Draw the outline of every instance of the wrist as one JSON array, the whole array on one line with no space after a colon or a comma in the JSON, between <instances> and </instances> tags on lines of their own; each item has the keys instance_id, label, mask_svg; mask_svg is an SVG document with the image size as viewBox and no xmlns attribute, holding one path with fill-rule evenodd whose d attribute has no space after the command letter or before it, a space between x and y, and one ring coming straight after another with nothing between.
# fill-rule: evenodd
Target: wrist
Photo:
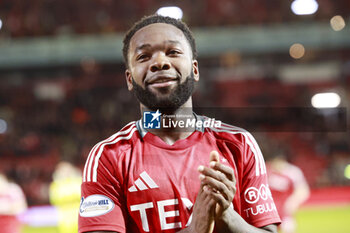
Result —
<instances>
[{"instance_id":1,"label":"wrist","mask_svg":"<svg viewBox=\"0 0 350 233\"><path fill-rule=\"evenodd\" d=\"M223 211L219 217L218 215L215 221L218 231L219 232L227 232L229 228L230 230L230 226L232 223L232 221L234 217L234 211L233 206L231 207L230 205L230 207Z\"/></svg>"},{"instance_id":2,"label":"wrist","mask_svg":"<svg viewBox=\"0 0 350 233\"><path fill-rule=\"evenodd\" d=\"M220 220L222 221L226 221L225 222L229 220L231 218L233 209L229 208L228 208L224 211L223 212L221 216L220 215Z\"/></svg>"},{"instance_id":3,"label":"wrist","mask_svg":"<svg viewBox=\"0 0 350 233\"><path fill-rule=\"evenodd\" d=\"M231 217L232 215L232 211L234 211L233 204L231 203L229 207L224 210L220 211L217 211L216 214L217 214L216 216L216 220L221 219L226 219Z\"/></svg>"},{"instance_id":4,"label":"wrist","mask_svg":"<svg viewBox=\"0 0 350 233\"><path fill-rule=\"evenodd\" d=\"M189 226L188 226L184 232L189 233L212 233L214 229L215 221L215 219L213 218L210 220L202 222L198 221L192 221Z\"/></svg>"}]
</instances>

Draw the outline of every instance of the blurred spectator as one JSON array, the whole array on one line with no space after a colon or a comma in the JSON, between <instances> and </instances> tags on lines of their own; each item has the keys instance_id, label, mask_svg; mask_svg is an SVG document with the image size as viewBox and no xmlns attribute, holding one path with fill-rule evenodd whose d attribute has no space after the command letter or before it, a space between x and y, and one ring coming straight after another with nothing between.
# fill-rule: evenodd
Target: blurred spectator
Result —
<instances>
[{"instance_id":1,"label":"blurred spectator","mask_svg":"<svg viewBox=\"0 0 350 233\"><path fill-rule=\"evenodd\" d=\"M0 16L4 23L3 32L0 36L13 37L44 36L59 35L82 34L111 33L125 30L129 27L131 22L140 17L154 13L158 8L170 4L164 1L148 0L136 0L132 1L110 0L80 0L72 1L64 0L58 1L38 0L34 1L12 0L2 0L0 3ZM196 0L192 1L170 1L182 8L184 12L184 17L189 24L195 27L212 26L227 26L234 25L243 26L249 24L254 24L259 25L271 23L276 23L296 21L304 21L305 17L299 17L291 12L290 6L283 1L256 0L244 1L220 0ZM345 0L339 0L335 1L322 1L323 6L315 16L318 20L328 20L333 13L347 15L347 9L349 9L349 1Z\"/></svg>"},{"instance_id":2,"label":"blurred spectator","mask_svg":"<svg viewBox=\"0 0 350 233\"><path fill-rule=\"evenodd\" d=\"M0 219L1 233L17 233L21 232L21 226L20 222L17 218L18 215L26 210L27 206L26 199L22 190L19 185L8 180L6 176L0 172Z\"/></svg>"},{"instance_id":3,"label":"blurred spectator","mask_svg":"<svg viewBox=\"0 0 350 233\"><path fill-rule=\"evenodd\" d=\"M282 222L279 229L282 233L292 233L296 232L296 223L294 217L296 212L302 203L306 201L310 194L309 187L301 169L287 161L287 157L286 153L279 151L271 156L267 156L268 159L267 164L268 180L271 192L273 197Z\"/></svg>"},{"instance_id":4,"label":"blurred spectator","mask_svg":"<svg viewBox=\"0 0 350 233\"><path fill-rule=\"evenodd\" d=\"M78 230L78 214L80 199L80 185L82 181L80 169L76 168L75 166L68 162L63 161L58 164L53 174L53 181L50 186L50 198L51 204L57 207L58 213L58 229L59 233L76 233Z\"/></svg>"}]
</instances>

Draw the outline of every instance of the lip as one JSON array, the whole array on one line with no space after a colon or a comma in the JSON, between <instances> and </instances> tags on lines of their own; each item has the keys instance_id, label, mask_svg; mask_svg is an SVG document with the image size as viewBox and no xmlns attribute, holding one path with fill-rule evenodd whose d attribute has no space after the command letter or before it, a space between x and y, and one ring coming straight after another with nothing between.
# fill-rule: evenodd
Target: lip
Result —
<instances>
[{"instance_id":1,"label":"lip","mask_svg":"<svg viewBox=\"0 0 350 233\"><path fill-rule=\"evenodd\" d=\"M171 85L177 82L178 78L173 76L162 75L158 75L150 78L146 81L146 85L148 85L156 87L163 87Z\"/></svg>"},{"instance_id":2,"label":"lip","mask_svg":"<svg viewBox=\"0 0 350 233\"><path fill-rule=\"evenodd\" d=\"M160 82L156 82L148 84L150 86L156 88L162 88L167 87L173 85L177 83L177 80L175 79L169 79L167 80L163 80Z\"/></svg>"}]
</instances>

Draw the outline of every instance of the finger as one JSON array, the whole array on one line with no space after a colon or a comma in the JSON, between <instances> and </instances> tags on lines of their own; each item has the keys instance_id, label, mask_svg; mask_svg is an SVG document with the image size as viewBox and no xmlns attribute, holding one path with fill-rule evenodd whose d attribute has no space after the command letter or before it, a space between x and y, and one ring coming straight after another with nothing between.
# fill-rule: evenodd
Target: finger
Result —
<instances>
[{"instance_id":1,"label":"finger","mask_svg":"<svg viewBox=\"0 0 350 233\"><path fill-rule=\"evenodd\" d=\"M230 180L224 173L217 170L212 169L204 166L200 166L199 165L198 170L201 174L205 176L209 176L220 181L224 183L228 186L234 186L235 180Z\"/></svg>"},{"instance_id":2,"label":"finger","mask_svg":"<svg viewBox=\"0 0 350 233\"><path fill-rule=\"evenodd\" d=\"M224 183L217 180L211 177L202 175L200 178L204 184L209 186L213 191L217 191L221 193L227 200L232 201L233 199L234 194L233 189L229 189ZM206 187L205 185L204 187ZM205 192L205 189L204 190Z\"/></svg>"},{"instance_id":3,"label":"finger","mask_svg":"<svg viewBox=\"0 0 350 233\"><path fill-rule=\"evenodd\" d=\"M214 191L211 189L205 189L204 192L209 196L224 209L228 208L232 202L226 199L221 193Z\"/></svg>"},{"instance_id":4,"label":"finger","mask_svg":"<svg viewBox=\"0 0 350 233\"><path fill-rule=\"evenodd\" d=\"M199 189L199 191L195 200L194 211L196 212L198 208L200 212L203 211L208 214L211 215L214 213L217 205L217 202L213 199L211 195L204 191L205 190L204 185ZM205 189L209 189L208 187Z\"/></svg>"},{"instance_id":5,"label":"finger","mask_svg":"<svg viewBox=\"0 0 350 233\"><path fill-rule=\"evenodd\" d=\"M210 163L210 168L214 169L223 173L227 176L228 179L234 182L235 182L235 178L233 169L230 167L223 164L219 162L215 162L213 161L211 162Z\"/></svg>"},{"instance_id":6,"label":"finger","mask_svg":"<svg viewBox=\"0 0 350 233\"><path fill-rule=\"evenodd\" d=\"M203 192L205 195L205 201L207 202L204 202L209 204L207 205L215 205L216 203L216 201L212 199L211 194L210 196L211 190L211 189L208 185L204 185L203 188Z\"/></svg>"},{"instance_id":7,"label":"finger","mask_svg":"<svg viewBox=\"0 0 350 233\"><path fill-rule=\"evenodd\" d=\"M210 167L215 169L219 171L224 173L229 179L233 181L235 179L234 174L232 168L231 168L220 163L219 154L218 152L214 150L215 151L211 151L210 156Z\"/></svg>"},{"instance_id":8,"label":"finger","mask_svg":"<svg viewBox=\"0 0 350 233\"><path fill-rule=\"evenodd\" d=\"M219 186L223 185L227 188L226 189L222 188L219 189L223 192L224 192L227 197L232 199L236 192L236 188L235 183L234 181L230 181L223 173L215 171L215 170L202 166L201 165L198 169L201 173L199 177L201 181L202 184L209 184L212 188L216 189L219 188L215 186ZM209 179L210 183L207 183ZM214 180L216 181L214 184Z\"/></svg>"},{"instance_id":9,"label":"finger","mask_svg":"<svg viewBox=\"0 0 350 233\"><path fill-rule=\"evenodd\" d=\"M219 153L218 152L214 150L215 151L211 151L210 154L210 161L220 162L218 161L220 161L219 158Z\"/></svg>"},{"instance_id":10,"label":"finger","mask_svg":"<svg viewBox=\"0 0 350 233\"><path fill-rule=\"evenodd\" d=\"M200 189L200 193L197 195L196 204L198 200L199 203L205 203L206 207L210 209L212 211L214 211L216 206L216 202L211 196L208 191L210 188L206 185L203 184L202 188Z\"/></svg>"}]
</instances>

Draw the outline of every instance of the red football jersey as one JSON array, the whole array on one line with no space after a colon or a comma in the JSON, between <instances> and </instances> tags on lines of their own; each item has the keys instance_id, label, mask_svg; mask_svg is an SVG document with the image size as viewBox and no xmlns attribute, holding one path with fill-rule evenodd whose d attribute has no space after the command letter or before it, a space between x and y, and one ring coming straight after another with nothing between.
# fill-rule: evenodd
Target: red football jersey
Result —
<instances>
[{"instance_id":1,"label":"red football jersey","mask_svg":"<svg viewBox=\"0 0 350 233\"><path fill-rule=\"evenodd\" d=\"M4 187L0 187L0 219L1 233L17 233L21 232L21 224L17 215L21 213L24 209L19 210L19 209L15 207L18 203L22 203L25 199L24 193L21 188L17 184L13 183L9 183ZM14 213L14 208L15 210L16 213Z\"/></svg>"},{"instance_id":2,"label":"red football jersey","mask_svg":"<svg viewBox=\"0 0 350 233\"><path fill-rule=\"evenodd\" d=\"M226 124L219 127L204 127L198 128L186 139L178 140L172 145L167 144L158 137L144 129L140 120L128 124L118 133L99 143L91 150L84 169L82 189L82 197L79 218L79 232L102 230L121 232L143 232L175 232L189 225L191 221L193 208L200 185L198 166L202 165L209 166L209 153L215 149L219 152L221 162L233 168L236 180L236 192L233 202L234 209L249 223L258 227L280 222L280 220L267 183L266 168L260 149L251 134L241 129ZM197 119L204 120L204 116Z\"/></svg>"},{"instance_id":3,"label":"red football jersey","mask_svg":"<svg viewBox=\"0 0 350 233\"><path fill-rule=\"evenodd\" d=\"M278 171L272 167L268 167L268 181L277 209L281 219L288 217L293 217L284 211L284 207L288 198L295 192L295 187L303 183L307 184L306 180L300 168L289 163L282 171Z\"/></svg>"}]
</instances>

